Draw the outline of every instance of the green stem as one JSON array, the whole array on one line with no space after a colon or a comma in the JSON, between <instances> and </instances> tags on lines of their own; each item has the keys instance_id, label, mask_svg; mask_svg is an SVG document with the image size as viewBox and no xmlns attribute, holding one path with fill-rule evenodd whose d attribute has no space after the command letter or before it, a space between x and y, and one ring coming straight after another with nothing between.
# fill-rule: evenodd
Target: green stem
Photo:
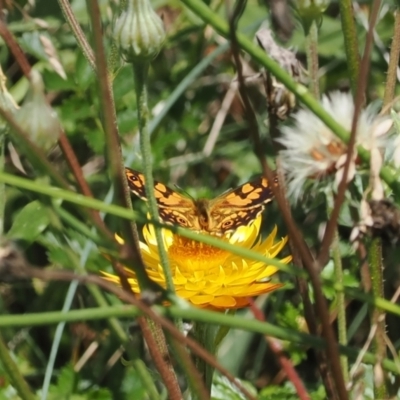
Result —
<instances>
[{"instance_id":1,"label":"green stem","mask_svg":"<svg viewBox=\"0 0 400 400\"><path fill-rule=\"evenodd\" d=\"M320 98L318 69L319 71L318 54L318 29L316 21L314 20L311 25L307 37L307 63L309 75L310 83L310 91L316 99Z\"/></svg>"},{"instance_id":2,"label":"green stem","mask_svg":"<svg viewBox=\"0 0 400 400\"><path fill-rule=\"evenodd\" d=\"M344 292L337 291L336 296L337 301L338 319L338 333L339 343L343 345L347 345L347 336L346 313L345 296ZM332 245L332 252L334 265L335 275L335 281L343 285L343 273L342 262L339 244L339 238L338 233L336 228L334 238ZM349 371L348 360L346 356L342 355L340 359L343 375L346 384L349 380Z\"/></svg>"},{"instance_id":3,"label":"green stem","mask_svg":"<svg viewBox=\"0 0 400 400\"><path fill-rule=\"evenodd\" d=\"M174 357L182 368L186 375L190 391L190 395L193 400L206 400L210 398L209 392L204 385L203 378L200 371L195 367L195 363L193 362L190 354L184 345L180 342L174 338L170 334L166 332L167 339L172 351Z\"/></svg>"},{"instance_id":4,"label":"green stem","mask_svg":"<svg viewBox=\"0 0 400 400\"><path fill-rule=\"evenodd\" d=\"M6 196L6 190L5 185L4 183L0 183L0 237L2 237L4 233L4 220L5 216ZM5 151L5 141L6 129L2 128L1 130L0 128L0 171L4 171L4 165L5 157L4 159Z\"/></svg>"},{"instance_id":5,"label":"green stem","mask_svg":"<svg viewBox=\"0 0 400 400\"><path fill-rule=\"evenodd\" d=\"M219 326L213 325L206 322L195 322L192 331L193 336L200 345L209 352L214 355L216 350L215 341L215 336L216 330ZM212 381L214 370L211 366L206 363L202 358L195 356L195 364L197 369L201 374L204 378L206 388L209 392L211 391Z\"/></svg>"},{"instance_id":6,"label":"green stem","mask_svg":"<svg viewBox=\"0 0 400 400\"><path fill-rule=\"evenodd\" d=\"M41 393L41 400L46 400L47 398L51 380L53 374L54 368L55 363L63 332L65 327L66 322L60 322L57 326L54 335L51 348L46 367ZM70 310L77 288L79 283L76 281L71 281L64 302L62 309L62 313L66 313Z\"/></svg>"},{"instance_id":7,"label":"green stem","mask_svg":"<svg viewBox=\"0 0 400 400\"><path fill-rule=\"evenodd\" d=\"M82 29L74 14L71 6L69 0L58 0L59 5L62 12L74 35L78 45L87 61L94 71L96 71L96 66L95 57L92 49L90 46Z\"/></svg>"},{"instance_id":8,"label":"green stem","mask_svg":"<svg viewBox=\"0 0 400 400\"><path fill-rule=\"evenodd\" d=\"M182 308L174 306L169 307L155 306L153 308L159 316L187 319L214 324L275 337L293 343L297 343L303 346L310 346L320 349L325 347L324 340L319 337L280 327L274 324L223 314L191 307ZM67 313L55 312L36 313L20 315L8 315L0 316L0 327L14 327L48 325L56 324L62 321L69 322L96 320L113 317L126 318L131 319L143 315L137 307L125 305L119 305L100 308L91 308L76 310L72 310ZM340 345L340 352L355 360L361 350ZM394 362L388 359L380 360L384 369L399 375L399 370ZM363 358L363 361L370 364L375 364L377 360L376 355L366 352ZM391 303L383 299L382 299L382 302ZM400 316L400 310L395 314ZM370 301L375 301L372 297Z\"/></svg>"},{"instance_id":9,"label":"green stem","mask_svg":"<svg viewBox=\"0 0 400 400\"><path fill-rule=\"evenodd\" d=\"M383 276L382 249L381 238L373 238L370 246L368 255L371 280L372 295L375 297L384 297ZM375 353L377 361L380 365L382 359L386 358L387 353L386 348L386 336L385 332L386 326L385 317L385 313L377 308L373 308L371 316L371 326L377 326L376 333L373 340L373 349ZM388 391L386 385L386 380L383 378L381 382L375 382L374 390L375 398L384 399L388 398Z\"/></svg>"},{"instance_id":10,"label":"green stem","mask_svg":"<svg viewBox=\"0 0 400 400\"><path fill-rule=\"evenodd\" d=\"M85 196L69 190L61 189L57 187L47 185L14 175L0 172L0 181L9 185L32 191L38 193L44 194L50 197L62 199L75 204L107 213L127 219L140 221L141 219L139 214L130 209L129 210L123 207L112 204L108 204L100 200Z\"/></svg>"},{"instance_id":11,"label":"green stem","mask_svg":"<svg viewBox=\"0 0 400 400\"><path fill-rule=\"evenodd\" d=\"M137 100L137 108L140 136L140 143L143 161L143 172L145 176L145 186L149 207L149 212L152 220L159 221L159 214L154 192L154 182L152 174L152 159L149 126L149 120L150 114L148 106L147 83L147 79L149 64L148 62L138 62L133 63L133 70L135 82L135 88ZM161 229L156 226L155 231L156 238L160 260L163 270L167 289L173 292L175 291L167 253L163 241Z\"/></svg>"},{"instance_id":12,"label":"green stem","mask_svg":"<svg viewBox=\"0 0 400 400\"><path fill-rule=\"evenodd\" d=\"M357 36L355 24L352 0L339 0L341 22L344 38L344 43L350 81L350 84L352 91L354 97L357 91L357 83L360 66L360 61Z\"/></svg>"},{"instance_id":13,"label":"green stem","mask_svg":"<svg viewBox=\"0 0 400 400\"><path fill-rule=\"evenodd\" d=\"M400 51L400 9L397 9L395 13L394 35L393 36L390 54L390 58L385 89L385 93L384 97L383 106L387 106L391 103L393 99L395 94L395 90L397 83L397 70L399 61Z\"/></svg>"},{"instance_id":14,"label":"green stem","mask_svg":"<svg viewBox=\"0 0 400 400\"><path fill-rule=\"evenodd\" d=\"M87 238L92 240L95 243L101 246L106 246L109 242L107 239L107 241L98 236L98 234L85 223L80 220L60 206L54 202L53 202L52 206L57 215L65 223Z\"/></svg>"},{"instance_id":15,"label":"green stem","mask_svg":"<svg viewBox=\"0 0 400 400\"><path fill-rule=\"evenodd\" d=\"M35 400L36 398L32 393L28 385L21 374L19 370L12 357L10 356L9 351L4 342L3 338L0 335L0 359L3 367L7 373L10 379L13 386L22 400Z\"/></svg>"}]
</instances>

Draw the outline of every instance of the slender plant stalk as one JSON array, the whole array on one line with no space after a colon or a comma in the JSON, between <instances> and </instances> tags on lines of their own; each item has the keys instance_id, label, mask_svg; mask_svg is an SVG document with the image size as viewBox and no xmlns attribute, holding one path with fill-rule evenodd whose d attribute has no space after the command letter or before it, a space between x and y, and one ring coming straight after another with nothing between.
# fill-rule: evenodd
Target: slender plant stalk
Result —
<instances>
[{"instance_id":1,"label":"slender plant stalk","mask_svg":"<svg viewBox=\"0 0 400 400\"><path fill-rule=\"evenodd\" d=\"M341 22L344 38L344 43L348 68L351 89L354 97L357 91L357 83L360 66L360 61L358 45L358 40L356 30L352 0L339 0Z\"/></svg>"},{"instance_id":2,"label":"slender plant stalk","mask_svg":"<svg viewBox=\"0 0 400 400\"><path fill-rule=\"evenodd\" d=\"M371 283L372 293L374 297L384 297L383 276L382 247L381 238L373 238L370 246L368 255L371 279ZM376 325L377 329L373 341L373 348L377 361L378 365L381 364L381 360L385 358L387 354L386 345L386 335L385 330L386 328L385 313L378 309L374 308L371 315L371 326ZM376 399L384 399L388 398L388 391L386 385L386 380L383 376L380 381L375 380L374 391Z\"/></svg>"},{"instance_id":3,"label":"slender plant stalk","mask_svg":"<svg viewBox=\"0 0 400 400\"><path fill-rule=\"evenodd\" d=\"M77 43L87 61L94 71L96 71L96 66L95 57L93 51L88 42L85 35L78 22L74 14L69 1L67 0L58 0L59 6L62 11L64 16L70 27L77 41Z\"/></svg>"},{"instance_id":4,"label":"slender plant stalk","mask_svg":"<svg viewBox=\"0 0 400 400\"><path fill-rule=\"evenodd\" d=\"M137 62L133 64L133 69L137 102L137 109L141 150L143 161L143 172L145 176L145 184L146 194L148 199L149 211L152 220L159 221L159 214L154 192L154 182L152 174L152 159L149 126L149 122L150 112L148 106L147 79L149 64L148 62ZM160 259L165 278L167 289L174 293L175 291L167 253L164 244L162 237L161 229L156 226L155 233Z\"/></svg>"},{"instance_id":5,"label":"slender plant stalk","mask_svg":"<svg viewBox=\"0 0 400 400\"><path fill-rule=\"evenodd\" d=\"M150 318L142 316L136 319L139 324L146 341L150 354L159 372L165 386L168 392L168 398L172 400L177 400L182 399L182 395L175 372L169 354L165 338L160 325Z\"/></svg>"},{"instance_id":6,"label":"slender plant stalk","mask_svg":"<svg viewBox=\"0 0 400 400\"><path fill-rule=\"evenodd\" d=\"M57 326L55 332L51 348L46 367L41 393L41 400L46 400L47 398L56 359L62 336L66 323L61 321ZM67 313L70 309L77 289L79 284L77 281L71 281L65 298L62 310L63 313Z\"/></svg>"},{"instance_id":7,"label":"slender plant stalk","mask_svg":"<svg viewBox=\"0 0 400 400\"><path fill-rule=\"evenodd\" d=\"M192 332L193 336L202 347L212 354L215 354L216 350L215 341L216 326L208 323L209 322L195 322ZM211 391L213 372L214 374L214 368L207 364L203 359L199 357L195 357L195 364L197 369L201 374L205 382L206 387L209 393Z\"/></svg>"},{"instance_id":8,"label":"slender plant stalk","mask_svg":"<svg viewBox=\"0 0 400 400\"><path fill-rule=\"evenodd\" d=\"M319 78L318 71L319 73L318 50L318 29L316 21L314 20L311 25L307 37L307 46L306 50L307 56L307 62L309 77L309 87L310 91L317 100L320 96L319 83Z\"/></svg>"},{"instance_id":9,"label":"slender plant stalk","mask_svg":"<svg viewBox=\"0 0 400 400\"><path fill-rule=\"evenodd\" d=\"M3 106L7 107L9 111L17 110L18 106L15 102L13 98L9 93L6 86L6 78L1 67L0 68L0 90L1 102ZM6 121L2 118L0 118L0 171L3 172L5 165L5 152L6 138L9 131ZM4 232L5 212L6 202L6 190L5 185L3 182L0 186L0 238L3 236Z\"/></svg>"},{"instance_id":10,"label":"slender plant stalk","mask_svg":"<svg viewBox=\"0 0 400 400\"><path fill-rule=\"evenodd\" d=\"M400 53L400 10L397 9L395 15L394 35L392 41L390 56L383 106L389 106L393 99L395 94L395 88L397 84L397 71ZM381 238L373 238L369 251L369 263L372 287L372 292L375 297L384 297L383 274L382 251ZM386 357L386 330L385 313L378 308L374 308L371 317L371 325L377 327L376 334L373 341L374 349L378 362ZM381 382L375 381L374 390L375 398L387 398L388 394L388 389L386 384L386 380L383 373ZM385 112L389 113L389 107Z\"/></svg>"},{"instance_id":11,"label":"slender plant stalk","mask_svg":"<svg viewBox=\"0 0 400 400\"><path fill-rule=\"evenodd\" d=\"M337 320L338 326L338 333L339 343L342 345L347 345L347 334L346 313L345 296L344 292L337 291L336 295L337 303L338 316ZM336 282L343 284L343 273L342 262L339 244L339 236L336 228L335 236L332 245L332 252L334 265L335 277ZM349 380L349 369L348 360L345 355L341 355L340 360L342 368L343 376L345 383L347 384Z\"/></svg>"},{"instance_id":12,"label":"slender plant stalk","mask_svg":"<svg viewBox=\"0 0 400 400\"><path fill-rule=\"evenodd\" d=\"M5 185L4 183L0 183L0 237L2 237L4 232L4 219L5 215L6 195ZM7 129L4 128L4 127L0 129L0 171L4 171L4 164L5 158L4 160L5 150L5 137Z\"/></svg>"},{"instance_id":13,"label":"slender plant stalk","mask_svg":"<svg viewBox=\"0 0 400 400\"><path fill-rule=\"evenodd\" d=\"M339 344L346 346L348 341L347 334L346 313L345 294L343 291L337 290L336 293L337 315L338 333ZM334 274L335 280L339 285L343 285L343 270L341 252L340 253L339 237L337 227L335 227L334 237L331 246L331 248L334 266ZM349 379L349 364L346 355L340 355L340 361L344 380L347 385ZM328 208L328 215L330 215L334 206L334 196L332 192L327 196Z\"/></svg>"},{"instance_id":14,"label":"slender plant stalk","mask_svg":"<svg viewBox=\"0 0 400 400\"><path fill-rule=\"evenodd\" d=\"M138 220L138 216L130 210L111 204L107 204L99 200L86 197L76 193L33 182L27 179L0 172L0 181L10 185L46 195L55 198L59 198L83 206L94 209L130 220ZM165 224L164 228L172 230L189 239L197 240L240 256L275 266L280 270L292 275L307 278L307 273L298 268L294 268L282 263L275 259L265 257L260 254L253 251L235 246L208 235L202 235L186 229L173 227ZM339 284L325 279L323 283L339 291L344 291L350 296L376 306L383 310L400 316L400 307L382 298L372 298L356 289L348 287ZM156 225L157 221L148 221Z\"/></svg>"},{"instance_id":15,"label":"slender plant stalk","mask_svg":"<svg viewBox=\"0 0 400 400\"><path fill-rule=\"evenodd\" d=\"M10 356L9 351L7 347L4 342L3 338L0 334L0 359L3 367L9 376L13 386L22 400L35 400L36 398L30 389L20 372L12 357Z\"/></svg>"},{"instance_id":16,"label":"slender plant stalk","mask_svg":"<svg viewBox=\"0 0 400 400\"><path fill-rule=\"evenodd\" d=\"M384 107L390 104L394 98L396 85L397 85L397 71L399 62L400 52L400 9L397 9L395 13L394 33L392 41L389 65L387 75L383 105ZM386 111L389 112L389 110Z\"/></svg>"},{"instance_id":17,"label":"slender plant stalk","mask_svg":"<svg viewBox=\"0 0 400 400\"><path fill-rule=\"evenodd\" d=\"M183 370L186 374L188 383L190 390L190 395L193 400L207 400L210 398L210 394L203 382L203 377L198 369L196 369L195 364L192 359L190 354L184 346L180 342L173 338L170 334L166 333L167 339L171 347L172 352L174 356L178 361Z\"/></svg>"},{"instance_id":18,"label":"slender plant stalk","mask_svg":"<svg viewBox=\"0 0 400 400\"><path fill-rule=\"evenodd\" d=\"M64 209L54 202L53 201L52 206L58 217L65 223L84 236L100 246L100 247L107 246L109 242L108 240L101 239L101 237L92 229L86 224Z\"/></svg>"}]
</instances>

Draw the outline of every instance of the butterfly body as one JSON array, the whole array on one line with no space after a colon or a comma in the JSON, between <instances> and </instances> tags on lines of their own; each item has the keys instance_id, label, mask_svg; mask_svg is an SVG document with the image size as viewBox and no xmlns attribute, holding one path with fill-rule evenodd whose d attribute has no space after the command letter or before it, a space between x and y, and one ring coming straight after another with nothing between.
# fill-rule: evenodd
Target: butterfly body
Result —
<instances>
[{"instance_id":1,"label":"butterfly body","mask_svg":"<svg viewBox=\"0 0 400 400\"><path fill-rule=\"evenodd\" d=\"M202 199L194 200L184 196L161 183L156 181L154 185L154 191L161 220L169 224L178 225L196 231L219 236L235 231L240 226L246 226L256 219L263 210L266 204L273 200L273 193L270 186L265 178L261 177L236 188L228 191L213 199ZM131 191L142 199L147 200L144 175L139 172L126 167L125 169L128 182ZM273 183L277 185L277 177Z\"/></svg>"}]
</instances>

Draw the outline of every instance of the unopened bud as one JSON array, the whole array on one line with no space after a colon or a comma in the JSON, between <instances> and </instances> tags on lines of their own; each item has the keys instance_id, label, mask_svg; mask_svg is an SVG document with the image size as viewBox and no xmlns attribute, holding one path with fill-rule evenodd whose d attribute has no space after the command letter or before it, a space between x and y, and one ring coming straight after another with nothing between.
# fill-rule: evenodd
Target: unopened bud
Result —
<instances>
[{"instance_id":1,"label":"unopened bud","mask_svg":"<svg viewBox=\"0 0 400 400\"><path fill-rule=\"evenodd\" d=\"M16 113L16 119L19 124L28 134L30 139L39 147L46 151L50 150L54 146L58 139L61 131L60 127L60 123L56 113L47 102L44 93L44 85L40 74L36 71L32 70L30 77L31 88L21 108Z\"/></svg>"},{"instance_id":2,"label":"unopened bud","mask_svg":"<svg viewBox=\"0 0 400 400\"><path fill-rule=\"evenodd\" d=\"M129 62L140 61L150 61L158 54L165 39L165 32L162 20L155 12L152 8L149 0L128 0L126 9L117 20L114 27L114 37L119 48L125 60Z\"/></svg>"},{"instance_id":3,"label":"unopened bud","mask_svg":"<svg viewBox=\"0 0 400 400\"><path fill-rule=\"evenodd\" d=\"M296 2L296 9L301 20L306 33L307 35L313 20L319 25L323 14L328 6L331 0L300 0Z\"/></svg>"},{"instance_id":4,"label":"unopened bud","mask_svg":"<svg viewBox=\"0 0 400 400\"><path fill-rule=\"evenodd\" d=\"M8 91L6 85L6 78L0 66L0 108L5 111L12 113L14 113L18 108L18 106L11 95ZM3 118L0 117L0 131L1 131L8 126L6 122Z\"/></svg>"}]
</instances>

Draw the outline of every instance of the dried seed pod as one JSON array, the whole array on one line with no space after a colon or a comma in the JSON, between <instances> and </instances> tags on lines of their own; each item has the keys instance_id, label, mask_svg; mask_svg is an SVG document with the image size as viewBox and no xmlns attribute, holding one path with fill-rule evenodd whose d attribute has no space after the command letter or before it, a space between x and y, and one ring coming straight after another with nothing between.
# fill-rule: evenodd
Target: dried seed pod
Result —
<instances>
[{"instance_id":1,"label":"dried seed pod","mask_svg":"<svg viewBox=\"0 0 400 400\"><path fill-rule=\"evenodd\" d=\"M301 75L302 67L300 62L298 61L294 52L288 49L279 46L273 39L271 31L263 28L256 33L256 38L260 47L283 68L297 81L301 81ZM296 105L296 100L294 94L288 90L283 84L277 81L275 77L268 73L265 73L264 79L268 108L270 115L276 115L279 119L283 120L287 118L291 111Z\"/></svg>"},{"instance_id":2,"label":"dried seed pod","mask_svg":"<svg viewBox=\"0 0 400 400\"><path fill-rule=\"evenodd\" d=\"M379 236L393 244L399 240L400 236L400 211L397 206L387 199L383 199L378 201L374 200L369 201L370 210L371 212L372 224L370 228L373 236Z\"/></svg>"}]
</instances>

